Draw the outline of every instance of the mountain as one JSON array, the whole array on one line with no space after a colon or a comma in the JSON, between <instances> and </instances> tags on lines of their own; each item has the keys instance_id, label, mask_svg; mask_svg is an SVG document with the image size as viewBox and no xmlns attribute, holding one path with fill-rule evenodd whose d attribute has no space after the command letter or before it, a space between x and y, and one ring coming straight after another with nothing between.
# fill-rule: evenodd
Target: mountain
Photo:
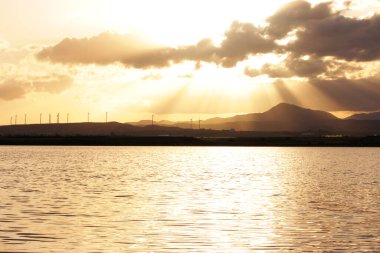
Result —
<instances>
[{"instance_id":1,"label":"mountain","mask_svg":"<svg viewBox=\"0 0 380 253\"><path fill-rule=\"evenodd\" d=\"M206 128L222 130L225 129L233 129L237 131L279 132L325 133L338 134L345 134L349 135L354 134L364 135L371 134L380 134L380 121L374 121L342 120L327 112L316 110L312 110L289 104L282 103L262 113L245 114L227 118L213 118L202 122L202 127Z\"/></svg>"},{"instance_id":2,"label":"mountain","mask_svg":"<svg viewBox=\"0 0 380 253\"><path fill-rule=\"evenodd\" d=\"M355 114L350 116L344 119L351 120L380 120L380 111L376 111L378 112L365 113Z\"/></svg>"},{"instance_id":3,"label":"mountain","mask_svg":"<svg viewBox=\"0 0 380 253\"><path fill-rule=\"evenodd\" d=\"M138 136L202 136L206 137L213 136L225 137L229 135L239 136L256 135L261 133L272 136L279 133L326 134L365 135L380 135L380 120L360 120L348 119L342 120L327 112L316 110L312 110L289 104L281 103L267 111L262 113L256 113L246 114L225 118L213 118L201 121L199 126L198 121L188 122L155 121L153 127L151 121L147 120L129 124L124 124L115 122L105 123L81 123L59 124L45 124L0 126L0 136L13 135L19 136L24 135L38 136L41 135L50 135L73 136L77 135Z\"/></svg>"},{"instance_id":4,"label":"mountain","mask_svg":"<svg viewBox=\"0 0 380 253\"><path fill-rule=\"evenodd\" d=\"M108 123L85 123L41 124L18 125L4 126L0 126L0 135L31 135L35 136L44 135L60 135L64 136L81 135L91 136L100 135L129 135L133 136L150 135L156 135L181 134L185 129L173 127L153 126L135 126L128 124L124 124L116 122L110 122Z\"/></svg>"},{"instance_id":5,"label":"mountain","mask_svg":"<svg viewBox=\"0 0 380 253\"><path fill-rule=\"evenodd\" d=\"M16 136L20 137L27 136L37 137L46 136L118 136L130 137L133 136L137 137L146 136L178 136L198 136L213 137L211 136L219 137L234 136L235 132L231 131L224 131L208 130L204 129L200 130L186 128L182 128L170 126L149 125L145 126L137 126L129 124L125 124L116 122L110 122L108 123L78 123L44 124L12 125L0 126L0 136Z\"/></svg>"},{"instance_id":6,"label":"mountain","mask_svg":"<svg viewBox=\"0 0 380 253\"><path fill-rule=\"evenodd\" d=\"M240 115L235 116L227 118L214 118L207 120L203 121L202 124L217 124L231 122L261 122L266 121L279 122L296 122L332 120L338 120L338 118L331 114L327 112L315 110L307 109L294 105L285 103L281 103L276 106L265 112L261 113L255 113Z\"/></svg>"}]
</instances>

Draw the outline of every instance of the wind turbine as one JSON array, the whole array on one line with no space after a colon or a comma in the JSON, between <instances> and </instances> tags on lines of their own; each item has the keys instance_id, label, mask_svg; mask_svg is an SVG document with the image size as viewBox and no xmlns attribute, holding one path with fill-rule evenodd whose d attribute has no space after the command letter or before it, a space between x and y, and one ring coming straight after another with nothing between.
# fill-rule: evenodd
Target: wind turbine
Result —
<instances>
[{"instance_id":1,"label":"wind turbine","mask_svg":"<svg viewBox=\"0 0 380 253\"><path fill-rule=\"evenodd\" d=\"M40 113L40 124L42 124L42 113Z\"/></svg>"},{"instance_id":2,"label":"wind turbine","mask_svg":"<svg viewBox=\"0 0 380 253\"><path fill-rule=\"evenodd\" d=\"M57 124L59 124L60 113L58 113L57 116Z\"/></svg>"}]
</instances>

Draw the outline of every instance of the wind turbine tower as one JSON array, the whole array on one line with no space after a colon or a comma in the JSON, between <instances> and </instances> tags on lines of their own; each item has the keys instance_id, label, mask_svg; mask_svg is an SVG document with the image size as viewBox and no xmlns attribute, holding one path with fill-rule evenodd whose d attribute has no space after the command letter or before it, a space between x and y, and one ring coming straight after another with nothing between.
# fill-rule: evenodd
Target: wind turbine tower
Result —
<instances>
[{"instance_id":1,"label":"wind turbine tower","mask_svg":"<svg viewBox=\"0 0 380 253\"><path fill-rule=\"evenodd\" d=\"M60 113L58 113L57 116L57 124L59 124Z\"/></svg>"},{"instance_id":2,"label":"wind turbine tower","mask_svg":"<svg viewBox=\"0 0 380 253\"><path fill-rule=\"evenodd\" d=\"M42 113L40 113L40 124L42 124Z\"/></svg>"}]
</instances>

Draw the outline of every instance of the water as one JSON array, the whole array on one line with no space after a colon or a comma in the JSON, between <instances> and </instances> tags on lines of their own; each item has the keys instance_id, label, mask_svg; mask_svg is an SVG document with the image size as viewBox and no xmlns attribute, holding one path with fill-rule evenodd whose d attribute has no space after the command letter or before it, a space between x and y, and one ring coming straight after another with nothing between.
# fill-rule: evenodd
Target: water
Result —
<instances>
[{"instance_id":1,"label":"water","mask_svg":"<svg viewBox=\"0 0 380 253\"><path fill-rule=\"evenodd\" d=\"M363 251L380 252L380 149L374 148L255 148L217 147L0 147L0 252L235 252L300 251L352 252Z\"/></svg>"}]
</instances>

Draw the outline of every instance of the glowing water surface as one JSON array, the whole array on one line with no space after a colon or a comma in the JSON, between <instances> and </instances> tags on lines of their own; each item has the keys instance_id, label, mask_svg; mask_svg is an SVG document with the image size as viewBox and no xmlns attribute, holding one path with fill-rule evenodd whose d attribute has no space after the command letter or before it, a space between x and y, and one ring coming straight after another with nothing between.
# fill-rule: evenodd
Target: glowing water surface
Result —
<instances>
[{"instance_id":1,"label":"glowing water surface","mask_svg":"<svg viewBox=\"0 0 380 253\"><path fill-rule=\"evenodd\" d=\"M353 251L380 251L380 148L271 148L201 147L0 147L0 252L183 252L324 251L342 252Z\"/></svg>"}]
</instances>

